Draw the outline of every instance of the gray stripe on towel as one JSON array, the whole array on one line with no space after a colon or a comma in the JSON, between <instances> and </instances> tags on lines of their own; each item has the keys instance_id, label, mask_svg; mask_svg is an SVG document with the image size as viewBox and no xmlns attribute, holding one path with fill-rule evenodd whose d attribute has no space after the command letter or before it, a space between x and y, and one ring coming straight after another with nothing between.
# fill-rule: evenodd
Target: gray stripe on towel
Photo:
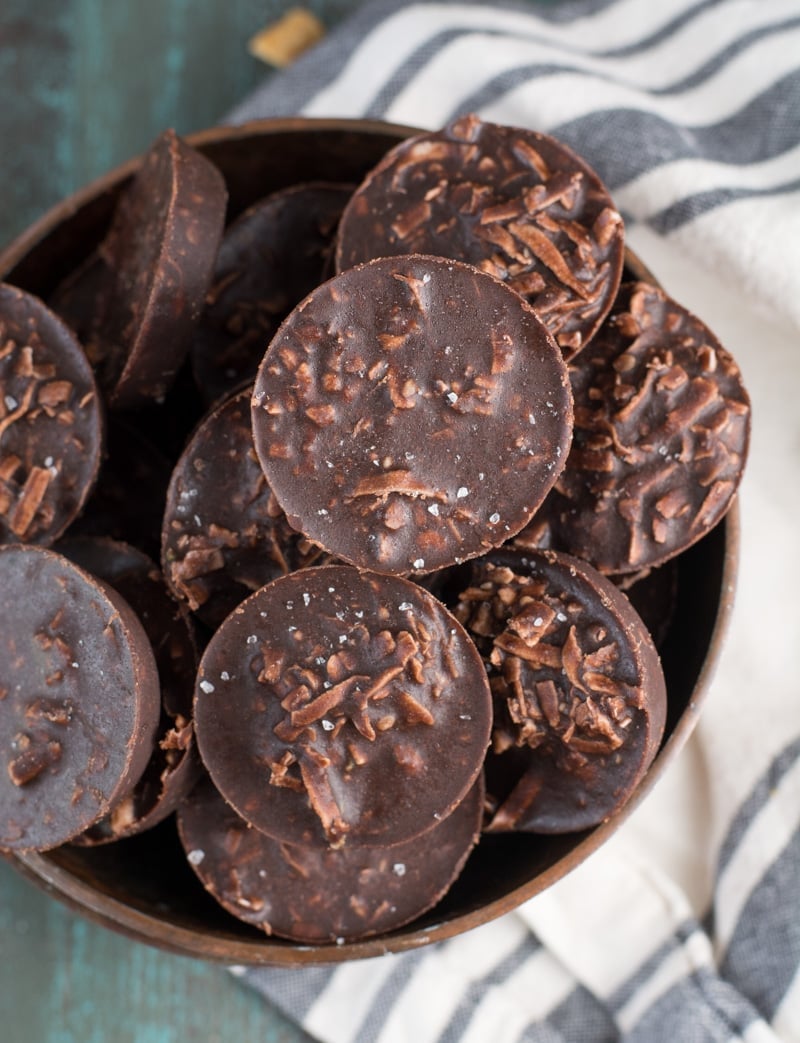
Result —
<instances>
[{"instance_id":1,"label":"gray stripe on towel","mask_svg":"<svg viewBox=\"0 0 800 1043\"><path fill-rule=\"evenodd\" d=\"M583 986L578 986L568 997L555 1007L545 1019L530 1023L519 1038L518 1043L615 1043L621 1037L607 1008Z\"/></svg>"},{"instance_id":2,"label":"gray stripe on towel","mask_svg":"<svg viewBox=\"0 0 800 1043\"><path fill-rule=\"evenodd\" d=\"M470 984L456 1008L448 1025L438 1039L437 1043L456 1043L462 1037L487 990L496 985L502 985L505 980L541 948L541 943L533 935L529 935L510 953L482 978Z\"/></svg>"},{"instance_id":3,"label":"gray stripe on towel","mask_svg":"<svg viewBox=\"0 0 800 1043\"><path fill-rule=\"evenodd\" d=\"M311 966L307 967L275 967L249 968L240 978L257 990L281 1010L301 1022L317 999L329 983L335 971L335 967L323 966Z\"/></svg>"},{"instance_id":4,"label":"gray stripe on towel","mask_svg":"<svg viewBox=\"0 0 800 1043\"><path fill-rule=\"evenodd\" d=\"M755 887L743 908L720 969L720 974L751 1001L765 1019L771 1020L797 973L800 962L800 830L798 830Z\"/></svg>"}]
</instances>

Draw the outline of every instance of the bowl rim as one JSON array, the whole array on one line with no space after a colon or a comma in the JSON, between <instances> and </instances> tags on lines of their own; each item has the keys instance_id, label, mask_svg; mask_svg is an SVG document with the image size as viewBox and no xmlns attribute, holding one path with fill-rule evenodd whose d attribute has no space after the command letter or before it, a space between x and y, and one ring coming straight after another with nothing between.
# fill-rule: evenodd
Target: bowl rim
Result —
<instances>
[{"instance_id":1,"label":"bowl rim","mask_svg":"<svg viewBox=\"0 0 800 1043\"><path fill-rule=\"evenodd\" d=\"M689 702L632 797L619 812L587 833L570 851L536 876L491 902L433 924L403 927L394 932L344 944L304 945L263 937L237 939L184 927L131 906L89 884L47 857L47 853L0 852L7 862L45 892L96 923L137 941L177 954L226 964L291 966L331 964L409 950L454 937L512 911L563 878L603 844L638 807L677 756L694 729L718 665L733 608L740 550L740 521L737 495L722 522L724 546L719 598L708 644ZM268 134L304 133L311 131L352 132L400 139L419 132L419 128L379 120L295 117L258 119L235 125L216 126L182 136L191 146L201 148ZM0 281L10 272L59 225L96 198L119 185L139 167L140 157L134 157L106 172L56 204L0 251ZM638 257L626 246L626 263L637 277L659 282Z\"/></svg>"}]
</instances>

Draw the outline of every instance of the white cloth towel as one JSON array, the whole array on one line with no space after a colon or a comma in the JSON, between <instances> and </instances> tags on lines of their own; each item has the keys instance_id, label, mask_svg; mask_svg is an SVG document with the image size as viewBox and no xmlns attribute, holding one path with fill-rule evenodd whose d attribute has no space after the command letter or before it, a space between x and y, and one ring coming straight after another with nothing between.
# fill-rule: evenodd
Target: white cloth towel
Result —
<instances>
[{"instance_id":1,"label":"white cloth towel","mask_svg":"<svg viewBox=\"0 0 800 1043\"><path fill-rule=\"evenodd\" d=\"M798 532L800 513L800 1L792 0L573 0L552 5L380 1L366 6L291 69L271 79L231 115L234 121L267 115L370 116L434 129L467 110L491 120L543 130L567 142L599 170L626 219L627 239L671 295L706 320L740 364L753 401L754 425L748 470L740 494L743 537L737 600L726 648L695 734L655 790L607 844L568 877L512 914L443 944L331 968L237 970L319 1040L433 1043L569 1043L800 1040L800 696L796 658L800 645Z\"/></svg>"}]
</instances>

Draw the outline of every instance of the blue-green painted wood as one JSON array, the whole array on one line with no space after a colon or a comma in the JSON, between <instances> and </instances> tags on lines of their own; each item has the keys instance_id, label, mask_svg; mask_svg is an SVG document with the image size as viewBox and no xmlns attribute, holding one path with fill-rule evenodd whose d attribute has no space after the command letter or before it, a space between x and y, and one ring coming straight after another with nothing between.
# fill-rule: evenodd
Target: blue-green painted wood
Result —
<instances>
[{"instance_id":1,"label":"blue-green painted wood","mask_svg":"<svg viewBox=\"0 0 800 1043\"><path fill-rule=\"evenodd\" d=\"M28 883L6 864L0 863L0 1040L6 1043L256 1043L300 1043L308 1038L221 967L170 955L128 940L78 916Z\"/></svg>"}]
</instances>

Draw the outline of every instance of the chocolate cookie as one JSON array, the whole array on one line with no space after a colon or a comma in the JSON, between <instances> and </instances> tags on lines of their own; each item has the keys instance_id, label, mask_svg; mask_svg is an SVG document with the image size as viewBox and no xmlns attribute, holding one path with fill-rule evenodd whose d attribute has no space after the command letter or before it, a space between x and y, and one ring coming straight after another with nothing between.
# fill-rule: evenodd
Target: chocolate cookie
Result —
<instances>
[{"instance_id":1,"label":"chocolate cookie","mask_svg":"<svg viewBox=\"0 0 800 1043\"><path fill-rule=\"evenodd\" d=\"M0 848L45 850L59 845L85 831L132 790L150 758L160 710L158 675L151 646L136 615L119 595L54 551L19 545L0 548L0 746L6 770L0 772Z\"/></svg>"},{"instance_id":2,"label":"chocolate cookie","mask_svg":"<svg viewBox=\"0 0 800 1043\"><path fill-rule=\"evenodd\" d=\"M21 542L51 545L78 514L97 476L102 445L100 408L95 383L86 356L68 328L36 297L12 286L0 283L0 544Z\"/></svg>"},{"instance_id":3,"label":"chocolate cookie","mask_svg":"<svg viewBox=\"0 0 800 1043\"><path fill-rule=\"evenodd\" d=\"M317 182L295 185L272 194L243 212L224 233L217 257L212 286L207 295L205 309L193 339L191 354L194 377L207 402L214 402L247 380L252 380L274 333L287 313L322 281L325 264L332 250L333 237L343 208L352 193L353 186Z\"/></svg>"},{"instance_id":4,"label":"chocolate cookie","mask_svg":"<svg viewBox=\"0 0 800 1043\"><path fill-rule=\"evenodd\" d=\"M200 754L223 797L251 824L279 841L383 846L399 843L429 830L462 800L479 773L489 738L491 707L487 680L477 650L456 621L431 595L406 579L360 572L347 566L322 566L278 578L242 603L219 628L203 655L197 679L195 721Z\"/></svg>"},{"instance_id":5,"label":"chocolate cookie","mask_svg":"<svg viewBox=\"0 0 800 1043\"><path fill-rule=\"evenodd\" d=\"M265 478L253 446L250 405L251 393L249 387L215 409L197 429L172 473L163 522L162 555L164 574L173 593L213 629L247 596L272 579L319 561L324 552L290 527Z\"/></svg>"},{"instance_id":6,"label":"chocolate cookie","mask_svg":"<svg viewBox=\"0 0 800 1043\"><path fill-rule=\"evenodd\" d=\"M668 560L704 536L727 512L742 475L749 443L750 403L735 361L705 325L660 290L643 282L624 286L611 316L590 346L570 368L575 402L575 433L566 467L541 512L551 527L554 545L586 560L605 573L631 573Z\"/></svg>"},{"instance_id":7,"label":"chocolate cookie","mask_svg":"<svg viewBox=\"0 0 800 1043\"><path fill-rule=\"evenodd\" d=\"M184 143L170 130L160 136L145 156L141 168L119 198L110 230L96 252L54 292L53 305L79 335L111 407L125 409L163 398L185 356L212 277L214 261L223 230L227 193L221 173L198 152Z\"/></svg>"},{"instance_id":8,"label":"chocolate cookie","mask_svg":"<svg viewBox=\"0 0 800 1043\"><path fill-rule=\"evenodd\" d=\"M159 569L147 556L135 548L111 539L70 537L59 542L57 551L114 589L135 612L152 645L158 672L161 695L161 715L155 742L149 762L132 792L112 808L109 814L75 840L85 845L103 843L139 833L163 821L189 792L198 777L199 763L194 744L191 717L197 656L189 615L170 598Z\"/></svg>"},{"instance_id":9,"label":"chocolate cookie","mask_svg":"<svg viewBox=\"0 0 800 1043\"><path fill-rule=\"evenodd\" d=\"M249 826L225 802L209 780L197 786L178 813L178 829L189 862L206 889L232 914L266 932L301 943L316 944L348 942L396 929L436 905L456 879L479 835L484 798L481 776L467 795L447 818L433 827L422 842L416 838L387 849L344 846L336 850L324 844L303 846L277 841Z\"/></svg>"},{"instance_id":10,"label":"chocolate cookie","mask_svg":"<svg viewBox=\"0 0 800 1043\"><path fill-rule=\"evenodd\" d=\"M505 549L465 568L466 584L452 610L478 644L488 664L495 707L492 756L487 763L489 789L500 805L486 828L493 832L512 830L553 833L585 829L607 819L627 801L655 755L663 733L666 713L666 688L658 655L648 632L625 596L608 580L582 561L551 551L524 553Z\"/></svg>"},{"instance_id":11,"label":"chocolate cookie","mask_svg":"<svg viewBox=\"0 0 800 1043\"><path fill-rule=\"evenodd\" d=\"M469 262L507 283L535 308L568 359L588 342L611 307L620 281L624 256L623 223L607 191L595 172L565 145L541 133L483 122L470 114L457 119L442 130L410 138L393 148L365 179L345 209L340 225L336 258L339 271L376 257L412 253L432 254Z\"/></svg>"},{"instance_id":12,"label":"chocolate cookie","mask_svg":"<svg viewBox=\"0 0 800 1043\"><path fill-rule=\"evenodd\" d=\"M291 313L272 342L259 371L253 398L253 433L257 453L268 480L291 525L346 562L388 573L422 573L473 557L503 542L526 524L554 482L566 458L571 436L572 410L567 371L557 347L531 308L499 281L467 265L432 257L409 256L381 259L345 272L317 289Z\"/></svg>"}]
</instances>

